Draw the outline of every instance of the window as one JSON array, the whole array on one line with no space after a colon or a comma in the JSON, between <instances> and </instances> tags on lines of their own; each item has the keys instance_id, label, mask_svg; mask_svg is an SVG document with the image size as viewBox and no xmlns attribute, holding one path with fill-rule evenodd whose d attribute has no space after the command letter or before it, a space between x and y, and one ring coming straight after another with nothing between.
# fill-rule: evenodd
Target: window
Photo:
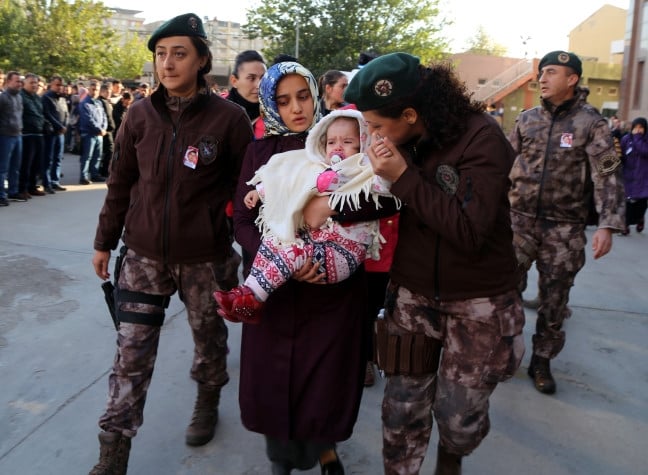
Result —
<instances>
[{"instance_id":1,"label":"window","mask_svg":"<svg viewBox=\"0 0 648 475\"><path fill-rule=\"evenodd\" d=\"M538 89L538 84L536 81L532 81L528 83L528 85L527 89L530 91L537 91Z\"/></svg>"},{"instance_id":2,"label":"window","mask_svg":"<svg viewBox=\"0 0 648 475\"><path fill-rule=\"evenodd\" d=\"M487 80L488 79L483 78L479 78L478 81L478 85L480 85L481 86L486 84Z\"/></svg>"}]
</instances>

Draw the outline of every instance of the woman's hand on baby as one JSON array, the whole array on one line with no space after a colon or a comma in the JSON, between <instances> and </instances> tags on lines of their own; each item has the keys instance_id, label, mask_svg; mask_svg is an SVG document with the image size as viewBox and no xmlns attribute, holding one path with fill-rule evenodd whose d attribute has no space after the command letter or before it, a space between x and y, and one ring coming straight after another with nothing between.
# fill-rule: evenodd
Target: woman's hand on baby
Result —
<instances>
[{"instance_id":1,"label":"woman's hand on baby","mask_svg":"<svg viewBox=\"0 0 648 475\"><path fill-rule=\"evenodd\" d=\"M325 273L319 273L318 271L320 267L319 264L314 263L311 261L307 261L304 265L293 274L293 278L296 280L313 284L323 284L325 279L326 275Z\"/></svg>"},{"instance_id":2,"label":"woman's hand on baby","mask_svg":"<svg viewBox=\"0 0 648 475\"><path fill-rule=\"evenodd\" d=\"M375 174L388 180L394 182L404 173L407 168L407 163L394 144L387 138L374 133L372 137L372 143L367 152L371 162Z\"/></svg>"}]
</instances>

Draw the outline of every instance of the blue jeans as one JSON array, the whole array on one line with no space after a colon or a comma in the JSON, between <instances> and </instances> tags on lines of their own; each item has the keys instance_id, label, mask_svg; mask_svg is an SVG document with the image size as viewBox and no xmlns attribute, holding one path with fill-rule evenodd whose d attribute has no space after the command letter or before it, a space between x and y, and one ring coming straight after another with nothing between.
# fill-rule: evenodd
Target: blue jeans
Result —
<instances>
[{"instance_id":1,"label":"blue jeans","mask_svg":"<svg viewBox=\"0 0 648 475\"><path fill-rule=\"evenodd\" d=\"M10 194L17 194L21 162L22 160L22 136L8 136L0 135L0 198L7 199L7 192ZM5 189L5 180L8 180L8 190Z\"/></svg>"},{"instance_id":2,"label":"blue jeans","mask_svg":"<svg viewBox=\"0 0 648 475\"><path fill-rule=\"evenodd\" d=\"M49 187L60 184L61 170L61 165L64 155L64 149L65 137L62 133L55 135L47 135L45 138L45 156L43 161L42 176L43 187Z\"/></svg>"},{"instance_id":3,"label":"blue jeans","mask_svg":"<svg viewBox=\"0 0 648 475\"><path fill-rule=\"evenodd\" d=\"M83 135L81 137L80 175L80 180L84 179L88 180L100 176L97 167L102 154L103 136Z\"/></svg>"}]
</instances>

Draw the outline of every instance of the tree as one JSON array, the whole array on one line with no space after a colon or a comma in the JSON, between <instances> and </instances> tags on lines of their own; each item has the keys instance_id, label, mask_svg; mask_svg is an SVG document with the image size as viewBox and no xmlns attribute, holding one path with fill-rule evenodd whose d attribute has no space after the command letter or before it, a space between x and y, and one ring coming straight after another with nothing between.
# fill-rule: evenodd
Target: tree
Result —
<instances>
[{"instance_id":1,"label":"tree","mask_svg":"<svg viewBox=\"0 0 648 475\"><path fill-rule=\"evenodd\" d=\"M145 42L137 35L126 37L122 46L113 47L110 52L110 56L114 64L114 67L110 75L115 78L134 78L138 77L142 74L143 66L146 62L152 60L152 54L148 49Z\"/></svg>"},{"instance_id":2,"label":"tree","mask_svg":"<svg viewBox=\"0 0 648 475\"><path fill-rule=\"evenodd\" d=\"M424 63L441 57L447 48L447 42L440 36L442 28L450 23L439 15L439 0L422 0L418 1L400 0L280 0L273 2L265 2L257 8L249 11L244 29L250 37L261 37L269 41L270 46L262 52L269 60L281 52L294 55L317 76L329 69L351 70L356 66L359 52L370 50L383 54L396 51L404 51L419 56Z\"/></svg>"},{"instance_id":3,"label":"tree","mask_svg":"<svg viewBox=\"0 0 648 475\"><path fill-rule=\"evenodd\" d=\"M469 42L469 49L466 51L471 54L494 56L505 56L507 51L505 46L495 43L493 39L489 36L484 27L480 25L477 32Z\"/></svg>"},{"instance_id":4,"label":"tree","mask_svg":"<svg viewBox=\"0 0 648 475\"><path fill-rule=\"evenodd\" d=\"M114 30L108 26L106 21L111 15L111 11L100 2L96 3L91 0L3 0L0 4L0 68L32 72L48 77L55 73L71 79L82 76L101 77L132 77L140 75L145 61L149 59L143 41L137 38L130 38L126 46L120 47ZM128 72L128 76L117 76L116 72Z\"/></svg>"}]
</instances>

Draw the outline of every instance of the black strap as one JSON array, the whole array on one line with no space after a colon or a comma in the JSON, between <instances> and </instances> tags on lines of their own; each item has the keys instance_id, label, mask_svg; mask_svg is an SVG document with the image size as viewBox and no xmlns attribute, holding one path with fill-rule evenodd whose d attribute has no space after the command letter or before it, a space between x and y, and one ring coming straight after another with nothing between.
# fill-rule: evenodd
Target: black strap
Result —
<instances>
[{"instance_id":1,"label":"black strap","mask_svg":"<svg viewBox=\"0 0 648 475\"><path fill-rule=\"evenodd\" d=\"M127 311L117 311L119 323L132 323L160 327L162 326L164 321L165 315L164 313L157 313L153 314L133 312Z\"/></svg>"},{"instance_id":2,"label":"black strap","mask_svg":"<svg viewBox=\"0 0 648 475\"><path fill-rule=\"evenodd\" d=\"M168 308L170 301L170 297L166 296L147 294L140 292L136 292L120 289L119 290L119 301L122 302L135 303L139 303L153 305L158 306L164 308Z\"/></svg>"}]
</instances>

